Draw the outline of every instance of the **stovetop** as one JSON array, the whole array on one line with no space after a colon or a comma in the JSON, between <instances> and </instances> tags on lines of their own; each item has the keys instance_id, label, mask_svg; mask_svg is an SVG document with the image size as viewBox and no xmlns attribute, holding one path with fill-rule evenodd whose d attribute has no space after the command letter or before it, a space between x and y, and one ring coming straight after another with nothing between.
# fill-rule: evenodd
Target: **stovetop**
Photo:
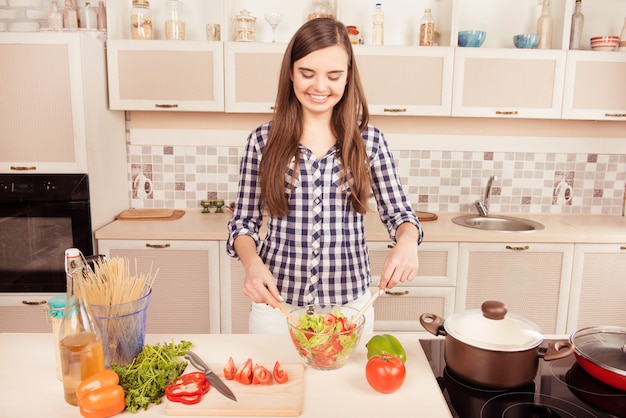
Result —
<instances>
[{"instance_id":1,"label":"stovetop","mask_svg":"<svg viewBox=\"0 0 626 418\"><path fill-rule=\"evenodd\" d=\"M446 367L444 357L445 339L427 339L420 342L454 418L515 418L539 418L543 417L560 418L626 418L626 393L603 383L590 376L578 364L572 354L566 358L549 362L539 358L539 367L535 380L524 386L508 390L478 387L456 375ZM545 340L542 345L546 346L551 341Z\"/></svg>"}]
</instances>

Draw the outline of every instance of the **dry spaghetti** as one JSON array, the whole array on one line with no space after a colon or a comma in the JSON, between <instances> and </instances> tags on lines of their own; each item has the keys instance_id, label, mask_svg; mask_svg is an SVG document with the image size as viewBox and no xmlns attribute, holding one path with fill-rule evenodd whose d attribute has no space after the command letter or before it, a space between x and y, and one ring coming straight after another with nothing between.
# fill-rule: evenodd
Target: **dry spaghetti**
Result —
<instances>
[{"instance_id":1,"label":"dry spaghetti","mask_svg":"<svg viewBox=\"0 0 626 418\"><path fill-rule=\"evenodd\" d=\"M120 256L96 261L93 269L84 269L84 279L81 286L80 293L89 302L99 323L102 334L105 351L105 364L109 366L114 363L123 366L131 362L143 347L145 333L146 313L150 299L151 291L158 269L153 273L152 265L147 274L138 274L137 262L135 260L135 273L131 274L128 260Z\"/></svg>"}]
</instances>

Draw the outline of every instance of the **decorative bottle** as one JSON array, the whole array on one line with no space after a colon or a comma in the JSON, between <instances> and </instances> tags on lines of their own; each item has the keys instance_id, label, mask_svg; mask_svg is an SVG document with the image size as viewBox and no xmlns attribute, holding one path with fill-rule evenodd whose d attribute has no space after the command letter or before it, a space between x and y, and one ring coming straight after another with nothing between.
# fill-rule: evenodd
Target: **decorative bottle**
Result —
<instances>
[{"instance_id":1,"label":"decorative bottle","mask_svg":"<svg viewBox=\"0 0 626 418\"><path fill-rule=\"evenodd\" d=\"M72 405L77 405L76 390L81 381L104 369L104 354L101 334L98 325L87 300L82 294L84 275L84 269L88 267L82 253L77 248L70 248L65 251L65 267L67 282L66 302L63 317L59 329L59 349L62 367L64 394L66 402Z\"/></svg>"},{"instance_id":2,"label":"decorative bottle","mask_svg":"<svg viewBox=\"0 0 626 418\"><path fill-rule=\"evenodd\" d=\"M537 26L537 32L540 36L540 38L536 48L539 49L551 49L552 41L553 18L550 13L550 0L543 0L542 10L541 15L538 19Z\"/></svg>"},{"instance_id":3,"label":"decorative bottle","mask_svg":"<svg viewBox=\"0 0 626 418\"><path fill-rule=\"evenodd\" d=\"M582 0L576 0L574 13L572 14L570 38L569 49L574 50L581 49L582 33L584 21L584 17L581 11L581 6Z\"/></svg>"},{"instance_id":4,"label":"decorative bottle","mask_svg":"<svg viewBox=\"0 0 626 418\"><path fill-rule=\"evenodd\" d=\"M372 16L372 45L384 45L384 14L381 3L376 3L376 7L374 12Z\"/></svg>"},{"instance_id":5,"label":"decorative bottle","mask_svg":"<svg viewBox=\"0 0 626 418\"><path fill-rule=\"evenodd\" d=\"M165 7L165 31L167 40L185 40L185 23L183 13L183 3L178 0L167 0Z\"/></svg>"},{"instance_id":6,"label":"decorative bottle","mask_svg":"<svg viewBox=\"0 0 626 418\"><path fill-rule=\"evenodd\" d=\"M425 9L424 14L420 21L419 46L431 46L434 44L435 26L435 22L433 17L431 13L431 9Z\"/></svg>"},{"instance_id":7,"label":"decorative bottle","mask_svg":"<svg viewBox=\"0 0 626 418\"><path fill-rule=\"evenodd\" d=\"M130 15L131 33L131 39L136 40L153 40L152 13L150 7L149 0L132 0L132 7Z\"/></svg>"},{"instance_id":8,"label":"decorative bottle","mask_svg":"<svg viewBox=\"0 0 626 418\"><path fill-rule=\"evenodd\" d=\"M107 19L106 8L103 0L100 0L99 3L97 13L97 29L100 31L106 31L107 29Z\"/></svg>"},{"instance_id":9,"label":"decorative bottle","mask_svg":"<svg viewBox=\"0 0 626 418\"><path fill-rule=\"evenodd\" d=\"M93 29L97 29L97 13L95 9L91 7L91 3L86 1L84 7L80 9L79 14L79 27L82 28Z\"/></svg>"},{"instance_id":10,"label":"decorative bottle","mask_svg":"<svg viewBox=\"0 0 626 418\"><path fill-rule=\"evenodd\" d=\"M63 14L62 12L63 20L63 28L75 30L78 28L78 15L73 3L73 0L65 0Z\"/></svg>"},{"instance_id":11,"label":"decorative bottle","mask_svg":"<svg viewBox=\"0 0 626 418\"><path fill-rule=\"evenodd\" d=\"M48 17L48 25L49 29L54 30L61 30L63 27L63 17L61 12L59 12L57 2L56 0L52 0L52 9Z\"/></svg>"}]
</instances>

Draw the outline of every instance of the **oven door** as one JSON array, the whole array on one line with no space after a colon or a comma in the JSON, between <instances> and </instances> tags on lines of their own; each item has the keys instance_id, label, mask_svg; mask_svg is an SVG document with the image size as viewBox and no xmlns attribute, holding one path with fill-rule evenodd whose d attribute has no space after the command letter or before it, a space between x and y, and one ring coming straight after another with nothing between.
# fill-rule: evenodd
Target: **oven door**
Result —
<instances>
[{"instance_id":1,"label":"oven door","mask_svg":"<svg viewBox=\"0 0 626 418\"><path fill-rule=\"evenodd\" d=\"M90 218L90 209L88 201L59 202L45 201L26 202L22 201L3 201L0 205L0 292L13 293L21 292L36 293L66 292L66 282L64 268L64 253L67 248L77 247L86 255L93 255L93 243Z\"/></svg>"}]
</instances>

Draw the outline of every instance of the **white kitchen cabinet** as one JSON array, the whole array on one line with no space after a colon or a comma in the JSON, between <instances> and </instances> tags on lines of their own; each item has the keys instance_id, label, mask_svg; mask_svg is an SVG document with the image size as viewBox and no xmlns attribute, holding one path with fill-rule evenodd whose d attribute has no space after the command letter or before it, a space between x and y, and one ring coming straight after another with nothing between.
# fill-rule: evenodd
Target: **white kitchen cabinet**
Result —
<instances>
[{"instance_id":1,"label":"white kitchen cabinet","mask_svg":"<svg viewBox=\"0 0 626 418\"><path fill-rule=\"evenodd\" d=\"M221 333L249 333L249 314L251 306L251 302L249 298L242 293L243 285L245 276L243 267L240 261L226 254L225 250L220 252L220 278L221 300ZM226 245L226 241L220 241L220 248L225 249Z\"/></svg>"},{"instance_id":2,"label":"white kitchen cabinet","mask_svg":"<svg viewBox=\"0 0 626 418\"><path fill-rule=\"evenodd\" d=\"M223 48L221 42L181 41L161 41L157 42L139 41L110 40L107 44L108 61L109 99L111 109L136 110L185 111L224 111L224 93Z\"/></svg>"},{"instance_id":3,"label":"white kitchen cabinet","mask_svg":"<svg viewBox=\"0 0 626 418\"><path fill-rule=\"evenodd\" d=\"M503 302L511 313L519 315L535 323L547 334L565 334L570 288L574 244L521 243L515 242L510 244L496 243L459 243L459 263L455 311L463 311L469 309L479 309L483 301L496 300Z\"/></svg>"},{"instance_id":4,"label":"white kitchen cabinet","mask_svg":"<svg viewBox=\"0 0 626 418\"><path fill-rule=\"evenodd\" d=\"M156 278L153 285L150 305L148 309L146 332L151 333L220 333L220 317L219 250L217 241L137 240L98 240L98 252L109 257L124 257L129 260L131 275L135 272L135 264L138 274L156 273Z\"/></svg>"},{"instance_id":5,"label":"white kitchen cabinet","mask_svg":"<svg viewBox=\"0 0 626 418\"><path fill-rule=\"evenodd\" d=\"M452 95L452 80L454 56L454 49L450 47L417 48L397 46L372 46L362 45L354 48L358 66L370 113L374 115L414 115L449 116L451 111Z\"/></svg>"},{"instance_id":6,"label":"white kitchen cabinet","mask_svg":"<svg viewBox=\"0 0 626 418\"><path fill-rule=\"evenodd\" d=\"M108 110L107 98L105 43L95 32L44 32L38 33L0 33L0 173L76 173L89 175L92 223L94 230L113 220L115 215L128 208L126 153L124 112Z\"/></svg>"},{"instance_id":7,"label":"white kitchen cabinet","mask_svg":"<svg viewBox=\"0 0 626 418\"><path fill-rule=\"evenodd\" d=\"M18 332L22 333L27 332L52 332L52 326L48 316L48 308L47 301L58 294L13 294L3 293L0 298L0 333L11 332Z\"/></svg>"},{"instance_id":8,"label":"white kitchen cabinet","mask_svg":"<svg viewBox=\"0 0 626 418\"><path fill-rule=\"evenodd\" d=\"M567 329L568 334L585 327L608 325L626 327L626 304L624 300L626 293L626 242L622 244L576 244L574 250L574 259Z\"/></svg>"},{"instance_id":9,"label":"white kitchen cabinet","mask_svg":"<svg viewBox=\"0 0 626 418\"><path fill-rule=\"evenodd\" d=\"M537 50L458 48L455 53L452 116L527 118L546 118L557 119L561 117L566 52L557 50Z\"/></svg>"},{"instance_id":10,"label":"white kitchen cabinet","mask_svg":"<svg viewBox=\"0 0 626 418\"><path fill-rule=\"evenodd\" d=\"M567 63L565 75L563 110L563 119L614 120L626 121L626 60L626 53L598 51L568 51L567 56Z\"/></svg>"},{"instance_id":11,"label":"white kitchen cabinet","mask_svg":"<svg viewBox=\"0 0 626 418\"><path fill-rule=\"evenodd\" d=\"M446 243L424 242L419 247L418 253L420 265L418 275L412 282L404 282L393 288L386 291L374 304L376 315L374 327L376 331L384 332L389 331L424 331L419 322L419 316L424 313L433 313L445 318L454 312L458 249L458 243ZM383 264L392 246L386 242L368 242L371 263L372 281L372 293L377 290L376 286L379 282Z\"/></svg>"},{"instance_id":12,"label":"white kitchen cabinet","mask_svg":"<svg viewBox=\"0 0 626 418\"><path fill-rule=\"evenodd\" d=\"M225 111L235 113L239 112L254 113L273 113L278 84L278 78L283 55L287 45L280 43L267 43L225 42L224 47L225 99Z\"/></svg>"}]
</instances>

